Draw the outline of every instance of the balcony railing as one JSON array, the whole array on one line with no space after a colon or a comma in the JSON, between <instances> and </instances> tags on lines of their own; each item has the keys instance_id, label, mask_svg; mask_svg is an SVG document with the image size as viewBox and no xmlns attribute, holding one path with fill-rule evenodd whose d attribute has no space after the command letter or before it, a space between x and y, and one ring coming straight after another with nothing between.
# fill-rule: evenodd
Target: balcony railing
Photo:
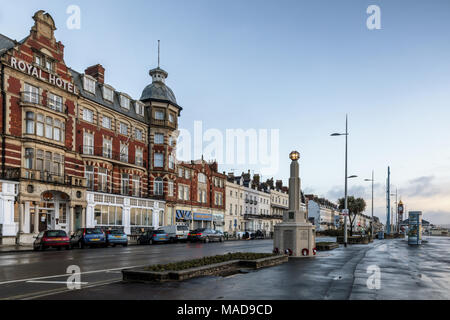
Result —
<instances>
[{"instance_id":1,"label":"balcony railing","mask_svg":"<svg viewBox=\"0 0 450 320\"><path fill-rule=\"evenodd\" d=\"M163 120L157 119L152 118L151 120L151 124L154 125L162 126L166 126L174 128L176 128L177 124L176 122L171 122L167 120Z\"/></svg>"},{"instance_id":2,"label":"balcony railing","mask_svg":"<svg viewBox=\"0 0 450 320\"><path fill-rule=\"evenodd\" d=\"M5 170L4 172L0 171L0 178L6 180L13 180L17 181L20 179L21 175L21 168L5 168Z\"/></svg>"},{"instance_id":3,"label":"balcony railing","mask_svg":"<svg viewBox=\"0 0 450 320\"><path fill-rule=\"evenodd\" d=\"M130 161L129 156L127 153L114 152L110 149L105 148L101 147L88 146L84 145L79 147L79 152L84 155L88 155L100 157L122 162L136 165L141 167L145 167L146 163L140 158L135 158L134 162Z\"/></svg>"},{"instance_id":4,"label":"balcony railing","mask_svg":"<svg viewBox=\"0 0 450 320\"><path fill-rule=\"evenodd\" d=\"M55 101L34 92L21 92L21 103L27 105L27 104L34 105L38 105L46 107L50 109L58 112L65 113L66 109L64 105L60 102Z\"/></svg>"},{"instance_id":5,"label":"balcony railing","mask_svg":"<svg viewBox=\"0 0 450 320\"><path fill-rule=\"evenodd\" d=\"M85 178L61 174L56 174L46 171L42 171L30 169L22 168L18 170L20 170L20 179L30 180L55 184L60 185L86 187L86 180Z\"/></svg>"}]
</instances>

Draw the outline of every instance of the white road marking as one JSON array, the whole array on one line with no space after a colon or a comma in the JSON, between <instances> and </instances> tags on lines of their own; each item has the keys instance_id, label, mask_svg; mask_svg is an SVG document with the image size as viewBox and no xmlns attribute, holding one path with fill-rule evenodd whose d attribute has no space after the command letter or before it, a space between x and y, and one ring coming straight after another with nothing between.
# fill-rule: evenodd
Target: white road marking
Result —
<instances>
[{"instance_id":1,"label":"white road marking","mask_svg":"<svg viewBox=\"0 0 450 320\"><path fill-rule=\"evenodd\" d=\"M30 281L25 281L28 283L48 284L67 284L67 281L46 281L32 280ZM80 284L84 285L89 283L87 282L70 282L70 284Z\"/></svg>"},{"instance_id":2,"label":"white road marking","mask_svg":"<svg viewBox=\"0 0 450 320\"><path fill-rule=\"evenodd\" d=\"M25 279L20 279L1 282L0 281L0 285L2 285L14 283L25 282L39 280L55 278L63 277L67 277L73 274L71 274L65 273L67 274L64 274L49 276L38 277ZM131 268L136 268L141 267L148 266L148 264L144 265L140 265L115 268L98 270L83 272L80 273L81 275L105 272L120 270Z\"/></svg>"}]
</instances>

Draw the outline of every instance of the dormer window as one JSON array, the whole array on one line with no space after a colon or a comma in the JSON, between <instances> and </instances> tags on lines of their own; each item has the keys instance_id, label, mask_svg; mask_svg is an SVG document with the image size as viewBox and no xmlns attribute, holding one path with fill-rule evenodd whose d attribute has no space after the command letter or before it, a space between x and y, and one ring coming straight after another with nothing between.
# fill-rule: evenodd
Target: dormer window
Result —
<instances>
[{"instance_id":1,"label":"dormer window","mask_svg":"<svg viewBox=\"0 0 450 320\"><path fill-rule=\"evenodd\" d=\"M130 106L130 99L127 97L123 95L121 95L120 98L120 104L122 108L129 110Z\"/></svg>"},{"instance_id":2,"label":"dormer window","mask_svg":"<svg viewBox=\"0 0 450 320\"><path fill-rule=\"evenodd\" d=\"M138 101L135 102L136 113L139 115L144 116L144 104Z\"/></svg>"},{"instance_id":3,"label":"dormer window","mask_svg":"<svg viewBox=\"0 0 450 320\"><path fill-rule=\"evenodd\" d=\"M113 89L109 88L110 87L103 86L103 99L108 101L113 102L113 91L114 93Z\"/></svg>"},{"instance_id":4,"label":"dormer window","mask_svg":"<svg viewBox=\"0 0 450 320\"><path fill-rule=\"evenodd\" d=\"M85 90L93 94L95 94L95 83L96 81L92 78L85 75L84 76L84 90Z\"/></svg>"}]
</instances>

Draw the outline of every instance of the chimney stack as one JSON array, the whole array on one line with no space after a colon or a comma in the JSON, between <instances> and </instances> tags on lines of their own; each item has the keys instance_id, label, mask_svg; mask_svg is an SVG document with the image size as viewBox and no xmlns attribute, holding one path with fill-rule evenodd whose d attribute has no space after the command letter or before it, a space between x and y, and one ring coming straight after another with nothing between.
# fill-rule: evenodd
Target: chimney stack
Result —
<instances>
[{"instance_id":1,"label":"chimney stack","mask_svg":"<svg viewBox=\"0 0 450 320\"><path fill-rule=\"evenodd\" d=\"M90 67L89 67L85 70L85 74L89 75L95 78L100 84L104 84L104 80L105 70L102 65L98 64Z\"/></svg>"}]
</instances>

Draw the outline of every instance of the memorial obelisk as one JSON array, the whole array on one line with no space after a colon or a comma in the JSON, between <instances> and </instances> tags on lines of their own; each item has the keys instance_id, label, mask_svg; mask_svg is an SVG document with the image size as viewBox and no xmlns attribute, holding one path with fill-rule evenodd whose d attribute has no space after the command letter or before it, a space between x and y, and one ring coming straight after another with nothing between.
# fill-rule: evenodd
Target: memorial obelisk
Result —
<instances>
[{"instance_id":1,"label":"memorial obelisk","mask_svg":"<svg viewBox=\"0 0 450 320\"><path fill-rule=\"evenodd\" d=\"M291 164L290 167L289 190L289 209L284 214L282 223L275 225L274 230L274 250L283 253L287 253L294 257L312 257L316 254L315 241L315 227L307 220L307 213L300 205L300 196L301 194L299 172L299 165L298 161L301 155L296 151L290 153Z\"/></svg>"}]
</instances>

